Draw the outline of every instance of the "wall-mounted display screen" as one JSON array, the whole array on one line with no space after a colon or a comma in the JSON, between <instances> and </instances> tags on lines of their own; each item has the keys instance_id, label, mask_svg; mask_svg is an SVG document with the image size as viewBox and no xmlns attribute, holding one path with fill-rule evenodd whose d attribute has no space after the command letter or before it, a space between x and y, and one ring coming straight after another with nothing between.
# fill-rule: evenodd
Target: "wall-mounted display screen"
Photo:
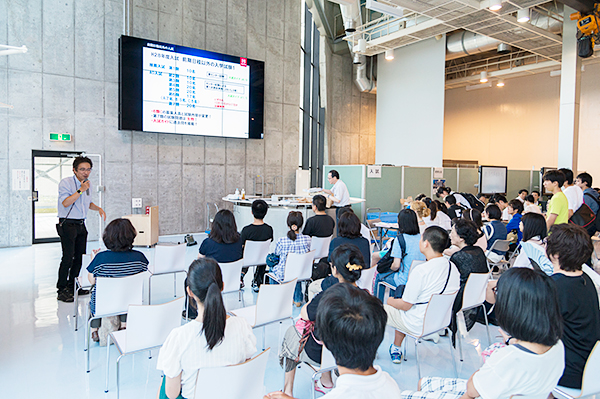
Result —
<instances>
[{"instance_id":1,"label":"wall-mounted display screen","mask_svg":"<svg viewBox=\"0 0 600 399\"><path fill-rule=\"evenodd\" d=\"M179 134L241 138L263 138L264 86L264 62L197 49L125 36L121 36L120 42L119 121L119 129Z\"/></svg>"},{"instance_id":2,"label":"wall-mounted display screen","mask_svg":"<svg viewBox=\"0 0 600 399\"><path fill-rule=\"evenodd\" d=\"M507 167L497 166L479 166L479 193L486 194L507 193Z\"/></svg>"}]
</instances>

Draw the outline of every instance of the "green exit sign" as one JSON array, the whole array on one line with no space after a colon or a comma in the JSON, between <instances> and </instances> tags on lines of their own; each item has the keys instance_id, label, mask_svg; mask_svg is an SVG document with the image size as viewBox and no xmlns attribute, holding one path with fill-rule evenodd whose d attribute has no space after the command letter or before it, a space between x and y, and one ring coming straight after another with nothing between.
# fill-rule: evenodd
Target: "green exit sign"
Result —
<instances>
[{"instance_id":1,"label":"green exit sign","mask_svg":"<svg viewBox=\"0 0 600 399\"><path fill-rule=\"evenodd\" d=\"M71 141L71 136L70 134L62 133L50 133L50 140L55 141Z\"/></svg>"}]
</instances>

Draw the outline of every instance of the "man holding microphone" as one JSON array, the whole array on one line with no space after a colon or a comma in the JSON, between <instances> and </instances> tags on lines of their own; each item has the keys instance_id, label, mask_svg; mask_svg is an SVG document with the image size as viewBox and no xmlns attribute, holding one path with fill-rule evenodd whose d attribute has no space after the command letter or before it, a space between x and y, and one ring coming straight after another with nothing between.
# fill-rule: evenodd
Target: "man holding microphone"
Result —
<instances>
[{"instance_id":1,"label":"man holding microphone","mask_svg":"<svg viewBox=\"0 0 600 399\"><path fill-rule=\"evenodd\" d=\"M74 281L78 277L82 263L82 255L86 253L87 231L85 224L88 209L96 211L106 220L106 215L103 209L94 204L91 200L89 176L92 170L92 161L86 157L80 156L74 159L73 166L74 176L66 177L59 182L58 212L59 222L56 226L61 240L62 252L62 258L59 269L57 282L58 300L64 302L73 302ZM84 295L88 292L80 292Z\"/></svg>"}]
</instances>

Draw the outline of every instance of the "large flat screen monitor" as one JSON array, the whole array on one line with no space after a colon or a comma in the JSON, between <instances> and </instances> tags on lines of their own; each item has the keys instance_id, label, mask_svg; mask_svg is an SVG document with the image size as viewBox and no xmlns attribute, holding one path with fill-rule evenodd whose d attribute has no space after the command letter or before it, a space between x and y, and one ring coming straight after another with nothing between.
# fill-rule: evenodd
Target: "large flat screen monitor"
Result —
<instances>
[{"instance_id":1,"label":"large flat screen monitor","mask_svg":"<svg viewBox=\"0 0 600 399\"><path fill-rule=\"evenodd\" d=\"M479 190L481 194L486 194L507 193L507 167L499 166L479 166Z\"/></svg>"},{"instance_id":2,"label":"large flat screen monitor","mask_svg":"<svg viewBox=\"0 0 600 399\"><path fill-rule=\"evenodd\" d=\"M263 138L264 86L264 62L182 46L125 36L120 37L119 129L124 130L238 138Z\"/></svg>"}]
</instances>

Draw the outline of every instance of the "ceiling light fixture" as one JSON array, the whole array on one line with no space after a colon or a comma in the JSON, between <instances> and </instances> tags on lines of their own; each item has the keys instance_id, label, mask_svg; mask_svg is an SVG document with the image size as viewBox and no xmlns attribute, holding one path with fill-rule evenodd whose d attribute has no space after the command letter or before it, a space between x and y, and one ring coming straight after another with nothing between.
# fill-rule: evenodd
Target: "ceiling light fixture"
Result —
<instances>
[{"instance_id":1,"label":"ceiling light fixture","mask_svg":"<svg viewBox=\"0 0 600 399\"><path fill-rule=\"evenodd\" d=\"M358 45L357 43L358 52L363 53L366 51L366 40L362 38L360 39L358 39Z\"/></svg>"},{"instance_id":2,"label":"ceiling light fixture","mask_svg":"<svg viewBox=\"0 0 600 399\"><path fill-rule=\"evenodd\" d=\"M394 49L390 49L385 51L385 59L388 60L393 60L394 58Z\"/></svg>"},{"instance_id":3,"label":"ceiling light fixture","mask_svg":"<svg viewBox=\"0 0 600 399\"><path fill-rule=\"evenodd\" d=\"M496 86L499 87L503 87L505 86L504 79L499 79L497 82Z\"/></svg>"},{"instance_id":4,"label":"ceiling light fixture","mask_svg":"<svg viewBox=\"0 0 600 399\"><path fill-rule=\"evenodd\" d=\"M480 83L484 83L488 82L487 71L482 71L480 74Z\"/></svg>"},{"instance_id":5,"label":"ceiling light fixture","mask_svg":"<svg viewBox=\"0 0 600 399\"><path fill-rule=\"evenodd\" d=\"M529 21L530 19L530 13L528 8L526 8L518 10L517 15L517 21L520 23L524 23Z\"/></svg>"},{"instance_id":6,"label":"ceiling light fixture","mask_svg":"<svg viewBox=\"0 0 600 399\"><path fill-rule=\"evenodd\" d=\"M497 11L501 9L502 7L502 1L500 0L490 0L489 10L493 11Z\"/></svg>"}]
</instances>

